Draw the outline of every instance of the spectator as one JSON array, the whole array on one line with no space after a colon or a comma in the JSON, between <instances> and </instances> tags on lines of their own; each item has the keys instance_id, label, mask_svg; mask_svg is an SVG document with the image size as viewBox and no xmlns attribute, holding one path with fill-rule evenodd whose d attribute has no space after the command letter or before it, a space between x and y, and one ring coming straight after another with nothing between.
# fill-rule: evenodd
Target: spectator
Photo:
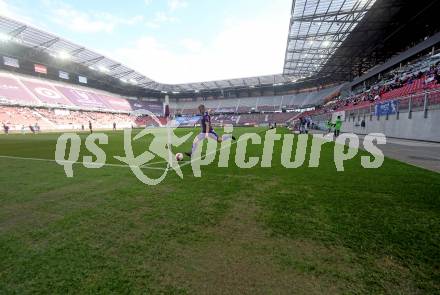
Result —
<instances>
[{"instance_id":1,"label":"spectator","mask_svg":"<svg viewBox=\"0 0 440 295\"><path fill-rule=\"evenodd\" d=\"M3 123L3 127L4 131L5 134L9 134L9 126L7 124Z\"/></svg>"},{"instance_id":2,"label":"spectator","mask_svg":"<svg viewBox=\"0 0 440 295\"><path fill-rule=\"evenodd\" d=\"M438 70L436 71L434 76L437 84L440 84L440 70Z\"/></svg>"},{"instance_id":3,"label":"spectator","mask_svg":"<svg viewBox=\"0 0 440 295\"><path fill-rule=\"evenodd\" d=\"M327 123L327 129L328 133L331 133L332 132L332 128L333 126L331 120L328 120Z\"/></svg>"},{"instance_id":4,"label":"spectator","mask_svg":"<svg viewBox=\"0 0 440 295\"><path fill-rule=\"evenodd\" d=\"M361 121L361 126L362 128L366 128L366 123L364 119Z\"/></svg>"}]
</instances>

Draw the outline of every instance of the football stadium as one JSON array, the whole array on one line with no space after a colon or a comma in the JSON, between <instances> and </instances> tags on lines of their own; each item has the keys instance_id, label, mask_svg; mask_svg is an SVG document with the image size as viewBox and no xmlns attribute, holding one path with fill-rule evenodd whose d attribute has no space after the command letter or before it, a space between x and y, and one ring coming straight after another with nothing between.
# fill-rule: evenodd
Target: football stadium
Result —
<instances>
[{"instance_id":1,"label":"football stadium","mask_svg":"<svg viewBox=\"0 0 440 295\"><path fill-rule=\"evenodd\" d=\"M440 0L405 1L391 0L157 1L18 1L0 0L0 294L413 294L440 294L440 25L439 20ZM154 32L170 42L164 47L144 37L145 54L135 55L135 46L125 40L133 30ZM217 40L209 50L194 41L185 40L193 55L171 55L180 43L176 36L197 34ZM135 11L146 15L118 17L110 16L110 8L121 12ZM228 14L248 19L238 26ZM224 21L229 26L226 34L216 29ZM168 8L167 13L153 13L161 5ZM262 73L264 64L277 71ZM188 30L187 21L196 18L195 25ZM252 62L239 68L242 60ZM126 50L112 49L124 45Z\"/></svg>"}]
</instances>

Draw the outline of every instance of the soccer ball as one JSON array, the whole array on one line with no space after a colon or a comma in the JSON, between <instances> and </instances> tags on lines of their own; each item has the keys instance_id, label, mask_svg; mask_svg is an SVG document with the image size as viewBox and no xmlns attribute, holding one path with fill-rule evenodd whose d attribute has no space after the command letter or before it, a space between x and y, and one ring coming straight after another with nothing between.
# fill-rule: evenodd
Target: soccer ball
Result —
<instances>
[{"instance_id":1,"label":"soccer ball","mask_svg":"<svg viewBox=\"0 0 440 295\"><path fill-rule=\"evenodd\" d=\"M177 153L175 156L176 160L178 161L182 161L184 157L182 153Z\"/></svg>"}]
</instances>

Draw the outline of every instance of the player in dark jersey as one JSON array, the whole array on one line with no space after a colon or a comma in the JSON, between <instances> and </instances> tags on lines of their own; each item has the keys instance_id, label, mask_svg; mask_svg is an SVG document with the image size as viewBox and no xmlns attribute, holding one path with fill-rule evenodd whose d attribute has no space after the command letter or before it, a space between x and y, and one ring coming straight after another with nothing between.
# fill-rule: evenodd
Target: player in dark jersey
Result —
<instances>
[{"instance_id":1,"label":"player in dark jersey","mask_svg":"<svg viewBox=\"0 0 440 295\"><path fill-rule=\"evenodd\" d=\"M3 127L4 131L5 134L9 134L9 126L7 124L3 123Z\"/></svg>"},{"instance_id":2,"label":"player in dark jersey","mask_svg":"<svg viewBox=\"0 0 440 295\"><path fill-rule=\"evenodd\" d=\"M220 143L224 140L235 140L237 139L233 136L224 136L223 138L217 135L217 134L214 130L211 123L211 117L207 111L204 105L200 105L198 108L199 112L201 116L201 121L200 119L202 129L200 134L196 137L200 140L206 138L206 136L209 138L213 139ZM192 154L197 146L197 144L193 144L193 147L191 152L184 153L188 156L191 157Z\"/></svg>"},{"instance_id":3,"label":"player in dark jersey","mask_svg":"<svg viewBox=\"0 0 440 295\"><path fill-rule=\"evenodd\" d=\"M202 105L198 107L202 117L201 117L200 123L201 122L202 133L205 134L213 134L217 139L218 142L220 140L218 136L215 132L212 126L211 121L211 117L208 112L206 112L203 105Z\"/></svg>"}]
</instances>

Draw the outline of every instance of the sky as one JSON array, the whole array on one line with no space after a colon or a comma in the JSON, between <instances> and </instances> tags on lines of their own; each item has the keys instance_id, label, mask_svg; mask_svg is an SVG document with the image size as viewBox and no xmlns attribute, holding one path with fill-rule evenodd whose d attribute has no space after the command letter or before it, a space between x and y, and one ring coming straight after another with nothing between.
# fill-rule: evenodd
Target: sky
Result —
<instances>
[{"instance_id":1,"label":"sky","mask_svg":"<svg viewBox=\"0 0 440 295\"><path fill-rule=\"evenodd\" d=\"M136 70L157 82L172 84L276 74L282 73L287 38L292 0L123 0L0 0L0 14L22 21L103 54Z\"/></svg>"}]
</instances>

